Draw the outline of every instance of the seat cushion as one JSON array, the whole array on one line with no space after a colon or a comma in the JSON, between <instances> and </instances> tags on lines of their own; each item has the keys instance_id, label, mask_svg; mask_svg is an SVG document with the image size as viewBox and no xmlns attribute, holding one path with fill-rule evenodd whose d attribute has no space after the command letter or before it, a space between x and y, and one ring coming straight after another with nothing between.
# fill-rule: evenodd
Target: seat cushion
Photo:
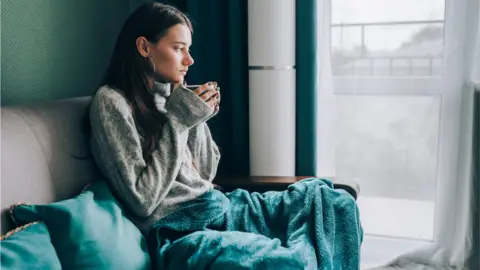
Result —
<instances>
[{"instance_id":1,"label":"seat cushion","mask_svg":"<svg viewBox=\"0 0 480 270\"><path fill-rule=\"evenodd\" d=\"M44 222L33 222L13 230L1 237L0 248L1 268L6 270L11 269L29 269L62 270L61 265L52 242L47 228Z\"/></svg>"},{"instance_id":2,"label":"seat cushion","mask_svg":"<svg viewBox=\"0 0 480 270\"><path fill-rule=\"evenodd\" d=\"M25 223L34 220L40 220L46 223L49 229L53 244L64 269L74 270L87 268L91 270L96 269L108 270L121 269L150 269L150 259L145 239L139 230L125 215L120 204L114 197L105 182L99 180L86 189L79 195L70 199L49 204L37 205L18 205L12 208L12 214L17 223Z\"/></svg>"}]
</instances>

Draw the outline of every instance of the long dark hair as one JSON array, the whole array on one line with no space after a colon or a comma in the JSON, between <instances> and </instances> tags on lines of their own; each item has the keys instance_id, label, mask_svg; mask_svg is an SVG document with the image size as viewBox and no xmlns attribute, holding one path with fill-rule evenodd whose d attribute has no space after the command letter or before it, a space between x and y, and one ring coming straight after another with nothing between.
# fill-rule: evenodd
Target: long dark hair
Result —
<instances>
[{"instance_id":1,"label":"long dark hair","mask_svg":"<svg viewBox=\"0 0 480 270\"><path fill-rule=\"evenodd\" d=\"M129 101L137 129L144 139L142 147L143 151L143 156L147 159L155 148L160 135L160 128L165 122L165 116L157 110L152 96L150 92L155 76L155 72L152 64L148 58L144 58L138 51L136 43L136 39L141 36L145 37L150 43L156 44L167 32L170 27L179 24L183 24L189 27L191 32L193 32L192 24L187 16L175 7L157 2L148 2L138 7L128 18L123 26L117 39L109 65L103 78L102 85L107 85L120 92Z\"/></svg>"}]
</instances>

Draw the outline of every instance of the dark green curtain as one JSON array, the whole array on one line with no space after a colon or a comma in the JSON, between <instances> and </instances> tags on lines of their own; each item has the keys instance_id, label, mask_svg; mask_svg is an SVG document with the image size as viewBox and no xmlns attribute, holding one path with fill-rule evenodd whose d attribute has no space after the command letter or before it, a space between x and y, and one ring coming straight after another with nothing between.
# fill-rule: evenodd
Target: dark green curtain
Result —
<instances>
[{"instance_id":1,"label":"dark green curtain","mask_svg":"<svg viewBox=\"0 0 480 270\"><path fill-rule=\"evenodd\" d=\"M249 175L248 104L248 34L247 13L248 1L242 0L230 0L226 1L212 0L171 0L161 2L173 5L186 13L192 21L194 29L193 40L191 50L195 63L190 69L186 81L190 84L200 84L210 81L217 81L221 89L222 100L220 106L220 113L208 122L215 140L221 149L222 157L218 173L219 176L238 176Z\"/></svg>"},{"instance_id":2,"label":"dark green curtain","mask_svg":"<svg viewBox=\"0 0 480 270\"><path fill-rule=\"evenodd\" d=\"M212 0L164 0L163 2L174 5L186 12L193 21L194 27L192 54L195 60L187 79L189 83L199 84L211 80L216 80L222 88L222 96L221 113L215 118L211 120L210 125L216 141L222 150L223 157L219 171L220 175L249 175L248 104L248 19L247 15L248 1L244 0L230 0L226 1ZM296 176L314 176L316 172L316 93L317 79L316 0L310 0L296 1L296 139Z\"/></svg>"},{"instance_id":3,"label":"dark green curtain","mask_svg":"<svg viewBox=\"0 0 480 270\"><path fill-rule=\"evenodd\" d=\"M296 3L296 176L316 176L316 108L317 66L316 62L317 56L317 31L316 26L317 14L316 0L297 0Z\"/></svg>"},{"instance_id":4,"label":"dark green curtain","mask_svg":"<svg viewBox=\"0 0 480 270\"><path fill-rule=\"evenodd\" d=\"M474 92L474 114L473 121L474 119L473 128L473 145L472 149L473 161L472 171L473 177L473 188L472 192L474 201L475 199L478 203L472 208L473 214L473 233L472 238L473 245L472 249L473 251L473 255L470 264L472 269L480 269L480 201L480 86L478 86Z\"/></svg>"}]
</instances>

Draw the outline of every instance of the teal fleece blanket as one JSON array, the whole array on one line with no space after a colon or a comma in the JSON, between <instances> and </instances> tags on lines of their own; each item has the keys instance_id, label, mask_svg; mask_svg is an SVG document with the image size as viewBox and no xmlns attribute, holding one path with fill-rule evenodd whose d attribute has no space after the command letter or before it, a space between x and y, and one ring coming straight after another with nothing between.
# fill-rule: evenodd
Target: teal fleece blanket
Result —
<instances>
[{"instance_id":1,"label":"teal fleece blanket","mask_svg":"<svg viewBox=\"0 0 480 270\"><path fill-rule=\"evenodd\" d=\"M360 268L360 248L363 238L363 231L360 223L358 207L353 197L344 191L333 189L332 183L325 179L311 178L290 185L287 190L279 192L252 193L239 189L227 194L214 190L184 205L176 212L160 220L153 228L149 237L154 269L216 269L221 270L234 269L346 269L351 270Z\"/></svg>"}]
</instances>

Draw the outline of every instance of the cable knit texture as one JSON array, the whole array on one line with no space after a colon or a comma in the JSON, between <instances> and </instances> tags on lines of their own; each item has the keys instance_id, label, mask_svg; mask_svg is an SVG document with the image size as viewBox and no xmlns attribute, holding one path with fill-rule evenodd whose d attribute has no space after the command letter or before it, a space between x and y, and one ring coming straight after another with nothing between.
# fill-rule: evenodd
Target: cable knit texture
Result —
<instances>
[{"instance_id":1,"label":"cable knit texture","mask_svg":"<svg viewBox=\"0 0 480 270\"><path fill-rule=\"evenodd\" d=\"M156 221L175 211L183 203L198 197L213 188L212 181L215 176L220 156L218 148L213 140L208 127L205 121L213 116L214 110L192 91L180 86L170 93L170 84L156 83L151 95L159 111L165 114L167 121L161 128L161 135L148 163L144 160L141 147L143 139L136 128L129 104L122 94L107 86L101 87L94 96L90 110L90 116L92 129L91 148L94 157L101 171L107 178L110 186L119 199L131 213L133 222L146 234Z\"/></svg>"}]
</instances>

